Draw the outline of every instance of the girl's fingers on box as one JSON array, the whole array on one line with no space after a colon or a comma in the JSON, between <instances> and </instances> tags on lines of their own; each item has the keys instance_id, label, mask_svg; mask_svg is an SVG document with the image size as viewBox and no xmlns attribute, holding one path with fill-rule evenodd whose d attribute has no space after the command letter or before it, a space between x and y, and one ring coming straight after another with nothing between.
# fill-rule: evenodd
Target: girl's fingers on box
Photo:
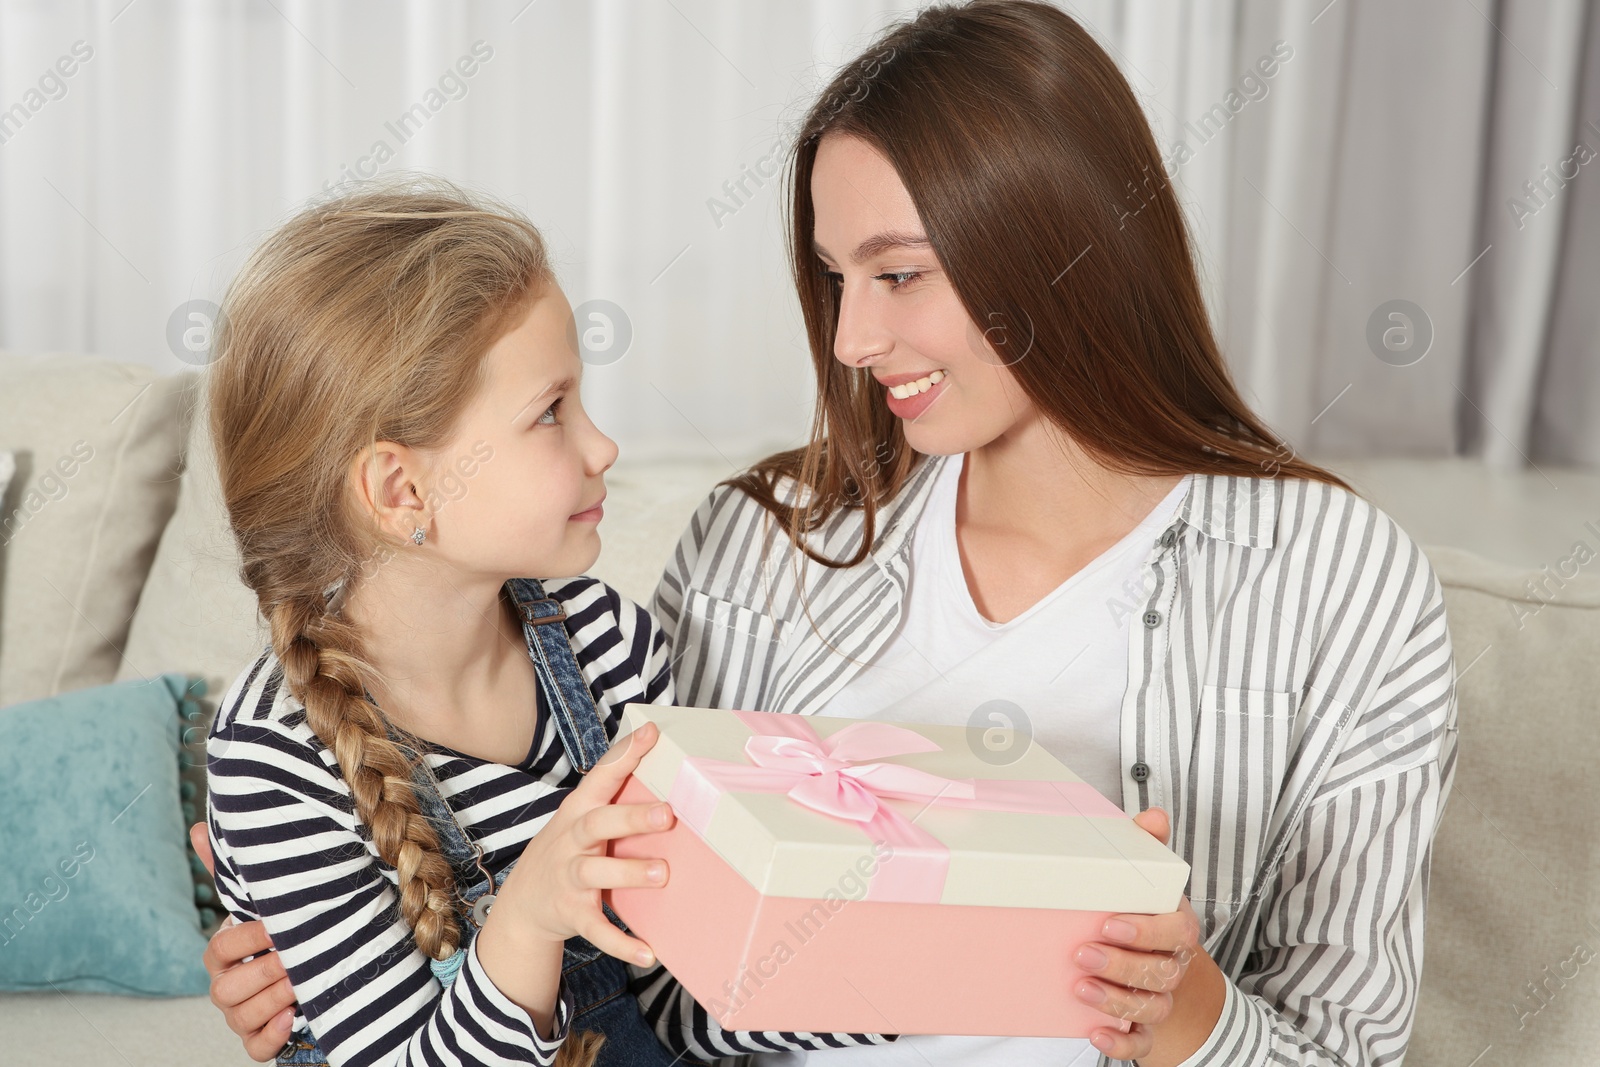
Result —
<instances>
[{"instance_id":1,"label":"girl's fingers on box","mask_svg":"<svg viewBox=\"0 0 1600 1067\"><path fill-rule=\"evenodd\" d=\"M655 962L654 954L646 943L625 933L605 919L604 915L597 910L588 928L578 932L603 952L624 962L649 967Z\"/></svg>"},{"instance_id":2,"label":"girl's fingers on box","mask_svg":"<svg viewBox=\"0 0 1600 1067\"><path fill-rule=\"evenodd\" d=\"M653 745L659 734L658 727L653 723L647 722L639 728L617 737L611 744L607 751L585 776L585 781L598 775L604 781L620 783L636 766Z\"/></svg>"},{"instance_id":3,"label":"girl's fingers on box","mask_svg":"<svg viewBox=\"0 0 1600 1067\"><path fill-rule=\"evenodd\" d=\"M669 804L662 802L633 804L607 804L590 809L579 818L574 828L578 846L585 850L594 849L606 841L635 834L655 832L669 828L674 823L674 816Z\"/></svg>"},{"instance_id":4,"label":"girl's fingers on box","mask_svg":"<svg viewBox=\"0 0 1600 1067\"><path fill-rule=\"evenodd\" d=\"M666 884L670 872L664 859L620 858L601 856L583 856L576 862L575 873L579 884L586 889L626 888L659 886Z\"/></svg>"}]
</instances>

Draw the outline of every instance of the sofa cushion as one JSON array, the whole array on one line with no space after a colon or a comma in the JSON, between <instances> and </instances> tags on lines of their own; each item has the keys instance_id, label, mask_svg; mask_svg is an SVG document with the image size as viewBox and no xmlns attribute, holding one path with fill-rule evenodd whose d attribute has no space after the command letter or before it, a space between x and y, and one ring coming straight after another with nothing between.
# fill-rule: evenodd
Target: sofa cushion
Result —
<instances>
[{"instance_id":1,"label":"sofa cushion","mask_svg":"<svg viewBox=\"0 0 1600 1067\"><path fill-rule=\"evenodd\" d=\"M116 676L133 611L160 537L176 503L179 448L191 404L194 374L163 376L145 367L74 355L25 356L0 354L0 448L16 454L17 471L0 512L0 706L109 682ZM154 665L132 663L135 676L150 676Z\"/></svg>"},{"instance_id":2,"label":"sofa cushion","mask_svg":"<svg viewBox=\"0 0 1600 1067\"><path fill-rule=\"evenodd\" d=\"M1590 1062L1600 1044L1600 1017L1591 1010L1600 991L1600 891L1600 837L1593 831L1600 813L1600 791L1594 787L1596 724L1600 722L1600 520L1573 531L1573 550L1537 571L1504 566L1455 548L1426 548L1443 588L1457 672L1460 742L1456 777L1432 858L1421 997L1407 1067L1457 1067L1481 1063Z\"/></svg>"},{"instance_id":3,"label":"sofa cushion","mask_svg":"<svg viewBox=\"0 0 1600 1067\"><path fill-rule=\"evenodd\" d=\"M118 672L118 679L139 677L145 670L178 671L205 679L209 692L220 698L239 673L253 662L269 639L255 598L239 577L239 556L229 529L205 418L196 418L190 431L175 511L162 536L128 634L127 654Z\"/></svg>"},{"instance_id":4,"label":"sofa cushion","mask_svg":"<svg viewBox=\"0 0 1600 1067\"><path fill-rule=\"evenodd\" d=\"M204 944L187 855L179 788L179 737L187 680L178 674L93 688L0 709L0 744L5 770L0 777L0 805L6 813L6 860L0 872L0 988L193 996L207 991L209 980L201 961Z\"/></svg>"}]
</instances>

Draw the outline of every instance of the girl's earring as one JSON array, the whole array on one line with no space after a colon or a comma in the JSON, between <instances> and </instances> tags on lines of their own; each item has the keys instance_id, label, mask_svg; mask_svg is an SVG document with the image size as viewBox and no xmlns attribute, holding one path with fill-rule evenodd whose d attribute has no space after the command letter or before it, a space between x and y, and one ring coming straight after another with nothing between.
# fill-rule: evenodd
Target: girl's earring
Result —
<instances>
[{"instance_id":1,"label":"girl's earring","mask_svg":"<svg viewBox=\"0 0 1600 1067\"><path fill-rule=\"evenodd\" d=\"M423 544L426 538L426 531L420 526L415 528L411 536L413 543L419 546Z\"/></svg>"}]
</instances>

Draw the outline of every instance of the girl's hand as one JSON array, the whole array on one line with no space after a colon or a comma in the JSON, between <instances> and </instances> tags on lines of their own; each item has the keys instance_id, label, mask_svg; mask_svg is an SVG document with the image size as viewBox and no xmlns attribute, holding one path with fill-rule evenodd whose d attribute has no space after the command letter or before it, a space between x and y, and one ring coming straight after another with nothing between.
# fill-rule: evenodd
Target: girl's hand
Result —
<instances>
[{"instance_id":1,"label":"girl's hand","mask_svg":"<svg viewBox=\"0 0 1600 1067\"><path fill-rule=\"evenodd\" d=\"M202 959L210 977L210 999L223 1013L230 1029L242 1038L247 1055L257 1062L271 1062L288 1040L293 1018L294 993L263 924L258 920L236 925L231 915L209 940ZM198 823L190 828L191 842L209 872L214 876L214 861L205 823Z\"/></svg>"},{"instance_id":2,"label":"girl's hand","mask_svg":"<svg viewBox=\"0 0 1600 1067\"><path fill-rule=\"evenodd\" d=\"M1073 954L1077 965L1096 977L1081 980L1074 989L1080 1000L1107 1014L1134 1022L1128 1034L1107 1028L1091 1032L1090 1043L1113 1060L1139 1060L1142 1067L1181 1062L1199 1048L1214 1028L1223 1004L1225 978L1199 943L1200 923L1186 896L1175 912L1158 915L1120 915L1109 918L1102 929L1103 942L1083 944ZM1170 837L1170 822L1164 810L1152 807L1135 817L1135 822L1165 845Z\"/></svg>"},{"instance_id":3,"label":"girl's hand","mask_svg":"<svg viewBox=\"0 0 1600 1067\"><path fill-rule=\"evenodd\" d=\"M600 908L602 888L665 886L669 876L664 859L623 859L606 855L608 840L669 829L675 820L670 805L664 802L619 805L611 803L629 776L657 739L659 730L652 722L619 738L565 799L546 825L531 839L497 895L491 916L516 923L520 932L537 939L559 943L574 935L585 937L599 949L623 961L648 966L655 960L649 946L612 925Z\"/></svg>"}]
</instances>

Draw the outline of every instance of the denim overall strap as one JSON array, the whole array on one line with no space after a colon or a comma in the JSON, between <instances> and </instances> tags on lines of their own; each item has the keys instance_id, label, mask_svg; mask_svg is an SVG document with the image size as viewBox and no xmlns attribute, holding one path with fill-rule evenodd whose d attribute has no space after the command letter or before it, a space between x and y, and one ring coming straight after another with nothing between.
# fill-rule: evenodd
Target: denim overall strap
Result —
<instances>
[{"instance_id":1,"label":"denim overall strap","mask_svg":"<svg viewBox=\"0 0 1600 1067\"><path fill-rule=\"evenodd\" d=\"M476 867L476 849L469 840L443 797L436 777L418 753L411 780L422 814L435 829L441 851L455 873L458 885L472 885L483 880ZM392 726L388 726L389 738L410 752L409 742L395 731Z\"/></svg>"},{"instance_id":2,"label":"denim overall strap","mask_svg":"<svg viewBox=\"0 0 1600 1067\"><path fill-rule=\"evenodd\" d=\"M530 655L540 669L536 673L543 693L571 763L580 772L587 773L608 749L610 741L600 720L591 694L578 666L565 624L566 614L560 602L547 597L541 583L534 579L512 579L507 583L515 600Z\"/></svg>"},{"instance_id":3,"label":"denim overall strap","mask_svg":"<svg viewBox=\"0 0 1600 1067\"><path fill-rule=\"evenodd\" d=\"M566 615L559 602L547 597L540 582L534 579L513 579L508 583L517 606L529 652L545 703L554 720L571 764L586 773L610 746L588 687L582 678L564 622ZM475 864L475 850L445 802L432 771L420 760L411 776L422 813L435 828L443 854L456 871L458 883L469 885L482 881ZM408 745L392 727L387 728L391 740Z\"/></svg>"}]
</instances>

